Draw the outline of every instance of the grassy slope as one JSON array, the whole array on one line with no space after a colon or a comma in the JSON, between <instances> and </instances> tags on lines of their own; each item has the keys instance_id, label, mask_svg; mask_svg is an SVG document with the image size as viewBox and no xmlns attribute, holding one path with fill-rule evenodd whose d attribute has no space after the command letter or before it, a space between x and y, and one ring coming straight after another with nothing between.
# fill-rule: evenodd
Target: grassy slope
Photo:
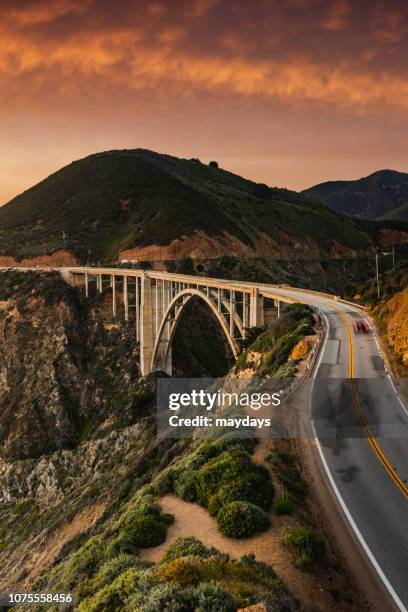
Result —
<instances>
[{"instance_id":1,"label":"grassy slope","mask_svg":"<svg viewBox=\"0 0 408 612\"><path fill-rule=\"evenodd\" d=\"M408 203L405 203L397 208L385 214L378 217L377 220L380 221L401 221L408 222Z\"/></svg>"},{"instance_id":2,"label":"grassy slope","mask_svg":"<svg viewBox=\"0 0 408 612\"><path fill-rule=\"evenodd\" d=\"M317 245L317 250L327 254L334 242L355 249L362 249L368 246L368 236L351 221L337 216L325 207L312 202L299 194L282 189L268 189L221 169L213 168L192 160L184 160L143 150L138 149L129 151L114 151L96 154L72 163L19 196L0 209L0 255L12 255L22 257L49 254L60 248L66 248L82 259L86 258L90 248L94 259L113 259L122 248L154 244L166 245L172 240L200 230L212 236L227 231L252 248L261 231L278 241L284 233L299 240L299 248L306 238ZM62 231L67 233L67 243L63 242Z\"/></svg>"}]
</instances>

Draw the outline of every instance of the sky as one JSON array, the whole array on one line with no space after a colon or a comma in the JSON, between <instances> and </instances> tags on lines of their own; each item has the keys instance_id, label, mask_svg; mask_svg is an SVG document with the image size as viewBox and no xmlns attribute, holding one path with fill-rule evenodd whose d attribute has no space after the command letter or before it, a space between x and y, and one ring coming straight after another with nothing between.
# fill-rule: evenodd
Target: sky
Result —
<instances>
[{"instance_id":1,"label":"sky","mask_svg":"<svg viewBox=\"0 0 408 612\"><path fill-rule=\"evenodd\" d=\"M68 163L97 151L142 147L182 157L199 157L204 163L215 159L225 169L266 184L299 190L326 180L358 178L385 167L408 172L408 2L399 0L154 0L0 0L0 205Z\"/></svg>"}]
</instances>

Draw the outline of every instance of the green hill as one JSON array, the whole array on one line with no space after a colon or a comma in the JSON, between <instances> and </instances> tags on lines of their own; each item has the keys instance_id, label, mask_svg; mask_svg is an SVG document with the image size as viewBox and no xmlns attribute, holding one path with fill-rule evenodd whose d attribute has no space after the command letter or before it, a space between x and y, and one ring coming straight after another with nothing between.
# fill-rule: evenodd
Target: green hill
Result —
<instances>
[{"instance_id":1,"label":"green hill","mask_svg":"<svg viewBox=\"0 0 408 612\"><path fill-rule=\"evenodd\" d=\"M98 153L72 163L12 200L0 209L0 255L14 256L18 259L51 254L61 248L70 252L80 261L85 261L89 255L92 260L113 261L123 249L153 245L168 245L175 239L193 238L198 235L211 238L210 252L215 245L219 254L229 254L236 249L245 254L258 254L262 248L262 255L303 257L312 256L336 256L337 252L341 254L366 251L370 240L365 231L351 220L338 216L326 207L311 201L305 196L285 189L271 188L250 181L219 168L203 164L198 160L181 159L140 149Z\"/></svg>"},{"instance_id":2,"label":"green hill","mask_svg":"<svg viewBox=\"0 0 408 612\"><path fill-rule=\"evenodd\" d=\"M397 208L385 214L378 217L377 220L380 221L401 221L408 222L408 203L405 203Z\"/></svg>"},{"instance_id":3,"label":"green hill","mask_svg":"<svg viewBox=\"0 0 408 612\"><path fill-rule=\"evenodd\" d=\"M399 220L400 216L388 217L388 212L392 215L394 211L408 200L408 174L389 170L381 170L361 179L349 181L332 181L320 184L303 191L303 195L320 201L336 212L363 219L392 219Z\"/></svg>"}]
</instances>

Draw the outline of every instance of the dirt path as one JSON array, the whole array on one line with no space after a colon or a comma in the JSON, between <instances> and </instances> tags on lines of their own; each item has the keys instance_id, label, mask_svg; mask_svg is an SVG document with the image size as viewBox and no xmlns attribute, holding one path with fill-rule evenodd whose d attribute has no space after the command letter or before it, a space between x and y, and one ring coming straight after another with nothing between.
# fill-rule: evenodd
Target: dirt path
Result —
<instances>
[{"instance_id":1,"label":"dirt path","mask_svg":"<svg viewBox=\"0 0 408 612\"><path fill-rule=\"evenodd\" d=\"M164 512L172 514L176 519L169 529L167 538L164 544L156 547L140 551L141 558L156 562L160 560L166 547L178 537L194 536L200 540L208 547L214 547L222 552L227 553L233 558L238 558L249 553L254 553L257 559L271 564L290 589L303 604L304 609L312 609L316 612L325 612L329 610L350 611L354 609L350 603L337 603L330 594L327 581L317 574L302 572L293 565L291 554L282 543L282 539L285 528L296 524L296 519L289 517L279 517L275 516L271 517L272 527L267 531L250 539L240 540L233 540L222 535L218 530L214 518L210 516L206 510L196 504L186 502L174 495L167 495L160 499L160 504Z\"/></svg>"}]
</instances>

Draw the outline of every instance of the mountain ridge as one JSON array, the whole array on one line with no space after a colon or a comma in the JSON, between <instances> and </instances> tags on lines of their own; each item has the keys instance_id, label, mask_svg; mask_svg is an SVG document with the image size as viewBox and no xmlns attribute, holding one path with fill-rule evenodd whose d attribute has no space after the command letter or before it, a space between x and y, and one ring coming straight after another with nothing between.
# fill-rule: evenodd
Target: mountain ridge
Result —
<instances>
[{"instance_id":1,"label":"mountain ridge","mask_svg":"<svg viewBox=\"0 0 408 612\"><path fill-rule=\"evenodd\" d=\"M186 256L221 256L233 253L244 256L257 255L299 258L312 256L316 257L349 256L366 251L372 241L366 230L352 220L337 215L324 206L299 193L256 183L212 165L207 165L196 159L187 160L142 149L132 149L96 153L67 165L0 208L0 257L11 257L18 261L47 257L60 251L68 252L75 261L116 261L122 258L145 259L175 259Z\"/></svg>"},{"instance_id":2,"label":"mountain ridge","mask_svg":"<svg viewBox=\"0 0 408 612\"><path fill-rule=\"evenodd\" d=\"M313 198L321 202L336 212L350 216L369 220L386 218L408 201L408 174L390 169L383 169L361 178L354 180L326 181L302 191L303 195ZM401 219L394 215L392 219L397 221Z\"/></svg>"}]
</instances>

